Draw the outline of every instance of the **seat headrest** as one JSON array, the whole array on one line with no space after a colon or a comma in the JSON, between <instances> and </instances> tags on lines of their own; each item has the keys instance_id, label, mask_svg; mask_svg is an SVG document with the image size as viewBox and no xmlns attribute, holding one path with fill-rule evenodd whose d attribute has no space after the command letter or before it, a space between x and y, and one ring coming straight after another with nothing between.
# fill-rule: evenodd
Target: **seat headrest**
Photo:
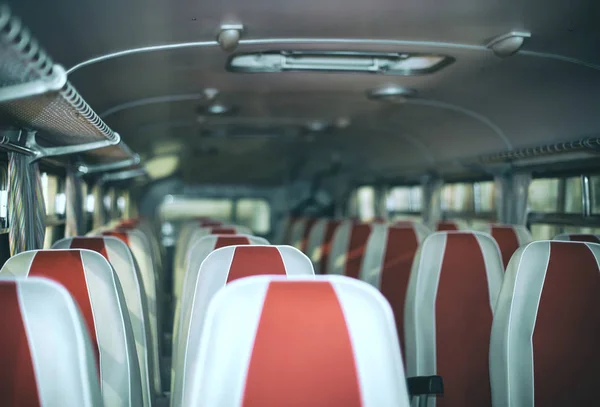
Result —
<instances>
[{"instance_id":1,"label":"seat headrest","mask_svg":"<svg viewBox=\"0 0 600 407\"><path fill-rule=\"evenodd\" d=\"M210 304L200 344L199 360L190 362L195 364L191 405L218 405L224 407L251 406L282 406L347 407L351 406L402 407L409 405L395 325L390 307L379 292L365 283L341 276L320 276L308 279L293 278L289 280L278 276L257 276L234 282L218 293Z\"/></svg>"}]
</instances>

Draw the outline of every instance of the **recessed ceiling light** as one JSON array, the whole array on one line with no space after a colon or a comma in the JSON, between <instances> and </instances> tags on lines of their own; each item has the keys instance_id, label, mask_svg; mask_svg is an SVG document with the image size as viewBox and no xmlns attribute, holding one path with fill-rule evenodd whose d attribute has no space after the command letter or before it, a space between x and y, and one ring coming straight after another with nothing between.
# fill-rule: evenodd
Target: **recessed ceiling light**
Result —
<instances>
[{"instance_id":1,"label":"recessed ceiling light","mask_svg":"<svg viewBox=\"0 0 600 407\"><path fill-rule=\"evenodd\" d=\"M367 92L367 97L372 100L386 101L395 102L403 102L406 98L415 97L418 93L415 89L394 85L388 85L378 88L372 89Z\"/></svg>"},{"instance_id":2,"label":"recessed ceiling light","mask_svg":"<svg viewBox=\"0 0 600 407\"><path fill-rule=\"evenodd\" d=\"M241 53L233 56L228 60L227 69L232 72L256 73L263 72L306 71L329 72L351 72L390 75L419 75L432 73L452 63L455 59L446 55L401 53L356 52L338 51L291 51L279 50L254 53Z\"/></svg>"}]
</instances>

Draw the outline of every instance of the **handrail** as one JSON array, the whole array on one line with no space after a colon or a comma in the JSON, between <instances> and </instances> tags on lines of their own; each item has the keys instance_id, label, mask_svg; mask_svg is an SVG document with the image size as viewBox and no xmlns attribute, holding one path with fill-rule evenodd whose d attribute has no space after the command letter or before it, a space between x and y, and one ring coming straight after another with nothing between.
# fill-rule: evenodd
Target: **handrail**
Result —
<instances>
[{"instance_id":1,"label":"handrail","mask_svg":"<svg viewBox=\"0 0 600 407\"><path fill-rule=\"evenodd\" d=\"M529 212L527 219L527 224L544 224L562 226L591 227L595 228L600 227L600 215L583 216L582 214L558 213L551 213Z\"/></svg>"}]
</instances>

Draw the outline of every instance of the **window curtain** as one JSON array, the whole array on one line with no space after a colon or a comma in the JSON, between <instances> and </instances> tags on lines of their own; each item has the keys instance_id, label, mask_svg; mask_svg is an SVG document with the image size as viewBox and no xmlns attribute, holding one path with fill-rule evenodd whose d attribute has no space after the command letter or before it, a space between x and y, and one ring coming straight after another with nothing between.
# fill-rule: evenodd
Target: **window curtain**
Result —
<instances>
[{"instance_id":1,"label":"window curtain","mask_svg":"<svg viewBox=\"0 0 600 407\"><path fill-rule=\"evenodd\" d=\"M530 173L516 173L514 174L506 174L495 177L496 193L496 199L497 217L499 221L506 224L525 225L527 221L528 188L532 178Z\"/></svg>"},{"instance_id":2,"label":"window curtain","mask_svg":"<svg viewBox=\"0 0 600 407\"><path fill-rule=\"evenodd\" d=\"M83 209L84 205L82 191L82 180L74 168L68 168L66 180L66 214L65 237L73 237L83 235L85 225Z\"/></svg>"},{"instance_id":3,"label":"window curtain","mask_svg":"<svg viewBox=\"0 0 600 407\"><path fill-rule=\"evenodd\" d=\"M9 240L11 256L24 251L43 248L45 233L45 221L46 211L38 162L31 163L31 157L16 153L9 153L9 163L8 167L9 181L8 191L9 199L8 205L9 225Z\"/></svg>"}]
</instances>

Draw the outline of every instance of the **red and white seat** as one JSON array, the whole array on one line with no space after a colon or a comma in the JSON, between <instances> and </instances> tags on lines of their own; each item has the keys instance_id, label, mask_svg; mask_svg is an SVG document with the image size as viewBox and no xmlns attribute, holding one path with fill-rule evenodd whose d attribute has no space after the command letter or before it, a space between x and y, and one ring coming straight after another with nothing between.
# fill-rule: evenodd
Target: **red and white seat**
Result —
<instances>
[{"instance_id":1,"label":"red and white seat","mask_svg":"<svg viewBox=\"0 0 600 407\"><path fill-rule=\"evenodd\" d=\"M101 254L88 250L39 250L20 253L10 258L0 270L0 275L43 277L57 282L67 289L75 301L79 308L91 339L94 356L98 364L102 395L105 406L118 407L149 407L149 395L143 392L138 361L136 355L135 341L126 303L119 280L108 261Z\"/></svg>"},{"instance_id":2,"label":"red and white seat","mask_svg":"<svg viewBox=\"0 0 600 407\"><path fill-rule=\"evenodd\" d=\"M191 300L194 294L195 283L202 263L211 252L217 249L224 247L238 245L270 245L266 239L260 237L245 235L210 235L202 238L191 249L189 264L185 274L181 297L177 303L175 313L174 322L173 343L177 344L181 322L182 315L181 310L191 308ZM175 353L178 346L174 346Z\"/></svg>"},{"instance_id":3,"label":"red and white seat","mask_svg":"<svg viewBox=\"0 0 600 407\"><path fill-rule=\"evenodd\" d=\"M231 407L251 406L322 407L409 407L404 374L392 313L388 304L378 291L363 282L341 276L318 276L313 280L293 278L288 280L273 276L259 276L238 281L219 292L211 303L207 313L206 326L198 343L200 350L191 373L189 405Z\"/></svg>"},{"instance_id":4,"label":"red and white seat","mask_svg":"<svg viewBox=\"0 0 600 407\"><path fill-rule=\"evenodd\" d=\"M359 278L379 289L391 305L395 318L398 335L401 345L404 340L404 310L407 288L413 262L419 246L428 234L426 230L412 226L406 227L390 227L382 229L380 233L372 233L369 238Z\"/></svg>"},{"instance_id":5,"label":"red and white seat","mask_svg":"<svg viewBox=\"0 0 600 407\"><path fill-rule=\"evenodd\" d=\"M0 280L0 326L4 327L0 340L0 404L4 407L103 407L98 378L98 369L88 334L78 309L68 292L61 286L47 279L33 278L28 279L4 277Z\"/></svg>"},{"instance_id":6,"label":"red and white seat","mask_svg":"<svg viewBox=\"0 0 600 407\"><path fill-rule=\"evenodd\" d=\"M161 311L164 300L159 289L158 271L155 269L151 245L147 237L140 230L112 230L114 231L103 232L103 236L109 236L117 238L121 240L128 246L131 251L139 269L146 295L150 326L152 337L153 354L160 354L162 339L159 333L159 329L162 325L162 318Z\"/></svg>"},{"instance_id":7,"label":"red and white seat","mask_svg":"<svg viewBox=\"0 0 600 407\"><path fill-rule=\"evenodd\" d=\"M295 247L301 251L305 253L307 246L310 233L316 223L319 220L315 218L301 218L296 221L292 226L290 234L290 241L289 245Z\"/></svg>"},{"instance_id":8,"label":"red and white seat","mask_svg":"<svg viewBox=\"0 0 600 407\"><path fill-rule=\"evenodd\" d=\"M504 267L506 268L512 256L516 251L520 247L530 243L533 239L531 234L525 226L515 225L490 225L486 231L497 241L502 256Z\"/></svg>"},{"instance_id":9,"label":"red and white seat","mask_svg":"<svg viewBox=\"0 0 600 407\"><path fill-rule=\"evenodd\" d=\"M435 231L457 231L461 229L458 223L458 222L451 220L441 220L436 223Z\"/></svg>"},{"instance_id":10,"label":"red and white seat","mask_svg":"<svg viewBox=\"0 0 600 407\"><path fill-rule=\"evenodd\" d=\"M494 307L501 287L504 270L500 253L497 244L488 234L476 232L438 232L427 237L419 249L412 268L406 299L404 320L407 377L438 375L443 376L445 392L440 405L451 407L466 406L489 406L491 402L489 378L489 346ZM430 407L437 403L433 398L429 403Z\"/></svg>"},{"instance_id":11,"label":"red and white seat","mask_svg":"<svg viewBox=\"0 0 600 407\"><path fill-rule=\"evenodd\" d=\"M337 274L355 278L359 278L360 270L364 256L368 239L371 234L377 232L381 233L387 226L382 224L355 223L347 222L340 224L335 232L333 239L331 252L328 260L327 271L328 274Z\"/></svg>"},{"instance_id":12,"label":"red and white seat","mask_svg":"<svg viewBox=\"0 0 600 407\"><path fill-rule=\"evenodd\" d=\"M160 362L159 351L152 340L152 333L148 308L148 301L141 276L134 258L126 243L115 237L106 236L104 237L90 237L68 238L60 240L53 245L52 249L85 249L94 251L100 254L109 261L117 275L123 291L133 330L144 391L150 390L155 397L162 393L159 366Z\"/></svg>"},{"instance_id":13,"label":"red and white seat","mask_svg":"<svg viewBox=\"0 0 600 407\"><path fill-rule=\"evenodd\" d=\"M189 302L191 306L186 309L182 309L181 328L174 363L174 386L172 390L171 407L189 406L189 393L191 386L190 378L188 374L194 367L193 361L197 361L198 346L207 308L214 295L228 283L235 280L255 275L271 274L278 275L297 275L314 276L313 268L309 259L300 251L290 246L273 246L248 245L244 246L229 246L215 250L209 254L202 264L193 288L193 294Z\"/></svg>"},{"instance_id":14,"label":"red and white seat","mask_svg":"<svg viewBox=\"0 0 600 407\"><path fill-rule=\"evenodd\" d=\"M563 241L573 241L593 243L600 243L600 235L590 234L561 234L557 236L552 240Z\"/></svg>"},{"instance_id":15,"label":"red and white seat","mask_svg":"<svg viewBox=\"0 0 600 407\"><path fill-rule=\"evenodd\" d=\"M598 404L598 384L600 380L600 347L600 245L593 243L549 241L536 241L518 250L510 261L496 308L490 348L490 373L494 406L542 407L567 406L589 406Z\"/></svg>"},{"instance_id":16,"label":"red and white seat","mask_svg":"<svg viewBox=\"0 0 600 407\"><path fill-rule=\"evenodd\" d=\"M305 252L312 261L316 274L326 274L327 265L331 251L333 238L335 232L338 226L344 221L328 219L319 219L313 226L308 237L307 244Z\"/></svg>"},{"instance_id":17,"label":"red and white seat","mask_svg":"<svg viewBox=\"0 0 600 407\"><path fill-rule=\"evenodd\" d=\"M198 227L193 229L189 237L183 262L179 268L174 271L173 282L174 296L176 301L180 300L183 285L184 277L189 264L190 254L192 249L199 240L208 235L223 235L246 234L251 234L248 228L236 226L224 225L226 226L214 226Z\"/></svg>"}]
</instances>

